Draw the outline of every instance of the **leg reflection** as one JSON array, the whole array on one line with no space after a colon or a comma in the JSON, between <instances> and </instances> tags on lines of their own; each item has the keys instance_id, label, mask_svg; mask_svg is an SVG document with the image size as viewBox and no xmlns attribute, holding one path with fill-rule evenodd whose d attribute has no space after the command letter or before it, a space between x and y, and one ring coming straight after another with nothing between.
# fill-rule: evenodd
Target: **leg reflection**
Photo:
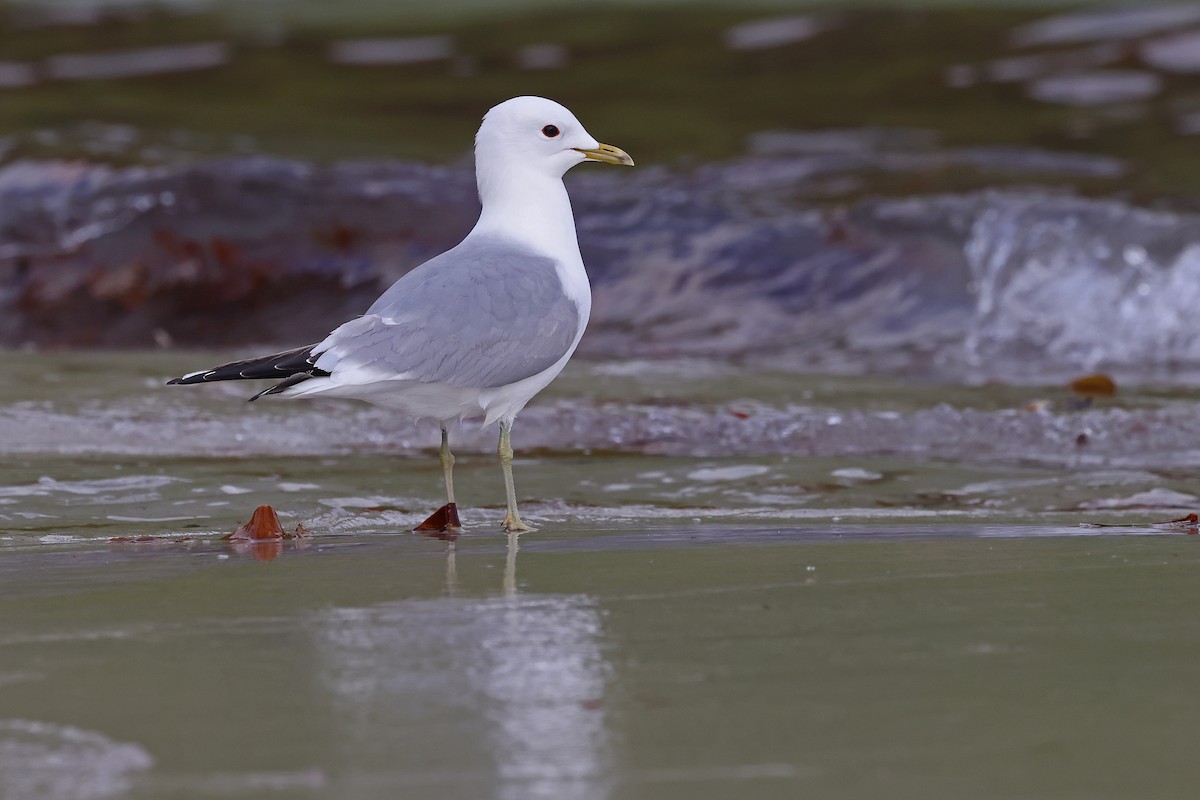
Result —
<instances>
[{"instance_id":1,"label":"leg reflection","mask_svg":"<svg viewBox=\"0 0 1200 800\"><path fill-rule=\"evenodd\" d=\"M322 611L314 628L322 689L329 700L334 736L347 777L337 796L364 796L381 786L422 789L432 796L486 796L500 800L606 800L612 797L613 747L605 701L612 672L606 658L604 620L595 600L583 594L553 594L534 591L537 561L527 561L521 592L517 587L518 536L509 535L498 595L495 574L499 553L485 557L493 566L489 583L481 587L472 582L485 565L467 551L462 585L458 583L456 543L447 542L443 590L366 606Z\"/></svg>"},{"instance_id":2,"label":"leg reflection","mask_svg":"<svg viewBox=\"0 0 1200 800\"><path fill-rule=\"evenodd\" d=\"M458 579L456 565L456 543L452 541L448 543L445 573L445 591L447 596L452 598L456 596L458 588Z\"/></svg>"},{"instance_id":3,"label":"leg reflection","mask_svg":"<svg viewBox=\"0 0 1200 800\"><path fill-rule=\"evenodd\" d=\"M503 593L505 597L516 597L516 562L519 549L519 534L514 532L508 534L506 561L503 582Z\"/></svg>"}]
</instances>

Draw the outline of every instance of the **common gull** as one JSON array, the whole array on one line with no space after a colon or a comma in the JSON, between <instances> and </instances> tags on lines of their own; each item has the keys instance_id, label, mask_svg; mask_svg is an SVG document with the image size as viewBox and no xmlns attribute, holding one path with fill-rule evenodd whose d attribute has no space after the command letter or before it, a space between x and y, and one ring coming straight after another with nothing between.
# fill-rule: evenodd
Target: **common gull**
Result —
<instances>
[{"instance_id":1,"label":"common gull","mask_svg":"<svg viewBox=\"0 0 1200 800\"><path fill-rule=\"evenodd\" d=\"M511 427L520 410L559 374L578 346L589 316L592 292L578 246L572 209L562 178L569 168L586 161L633 166L633 160L621 149L596 141L566 107L545 98L526 96L505 101L486 112L475 140L476 178L482 209L478 222L461 243L400 277L363 315L340 326L319 343L195 372L170 380L170 384L196 384L222 380L271 379L278 382L252 397L336 397L363 400L441 425L440 458L445 480L448 524L458 527L449 434L455 422L482 416L484 426L499 422L498 456L504 475L507 509L502 526L509 532L530 531L518 513L512 473Z\"/></svg>"}]
</instances>

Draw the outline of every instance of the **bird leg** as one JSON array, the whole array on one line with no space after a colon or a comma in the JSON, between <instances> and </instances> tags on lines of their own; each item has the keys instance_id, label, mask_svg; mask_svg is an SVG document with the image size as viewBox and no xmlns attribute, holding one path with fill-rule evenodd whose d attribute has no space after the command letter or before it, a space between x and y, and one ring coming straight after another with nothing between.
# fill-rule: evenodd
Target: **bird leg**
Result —
<instances>
[{"instance_id":1,"label":"bird leg","mask_svg":"<svg viewBox=\"0 0 1200 800\"><path fill-rule=\"evenodd\" d=\"M534 530L521 520L517 507L514 483L512 473L513 452L510 440L510 433L512 422L501 420L500 425L500 432L498 450L498 456L503 472L506 492L507 512L501 526L509 533L529 532Z\"/></svg>"},{"instance_id":2,"label":"bird leg","mask_svg":"<svg viewBox=\"0 0 1200 800\"><path fill-rule=\"evenodd\" d=\"M448 434L448 430L444 425L441 429L441 438L440 461L444 475L448 504L455 505L455 501L453 483L453 469L455 462L455 458L449 448Z\"/></svg>"},{"instance_id":3,"label":"bird leg","mask_svg":"<svg viewBox=\"0 0 1200 800\"><path fill-rule=\"evenodd\" d=\"M458 514L454 495L452 471L455 459L449 448L447 427L442 426L441 431L441 438L440 461L443 471L445 482L448 502L413 530L428 535L432 532L436 533L438 538L447 538L443 534L450 533L452 537L457 537L457 533L462 527Z\"/></svg>"}]
</instances>

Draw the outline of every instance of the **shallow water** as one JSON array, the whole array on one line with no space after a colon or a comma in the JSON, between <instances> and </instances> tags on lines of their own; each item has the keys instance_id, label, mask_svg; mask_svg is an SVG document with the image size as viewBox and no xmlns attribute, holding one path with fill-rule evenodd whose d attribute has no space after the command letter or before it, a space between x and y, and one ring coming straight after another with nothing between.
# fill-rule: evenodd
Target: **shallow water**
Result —
<instances>
[{"instance_id":1,"label":"shallow water","mask_svg":"<svg viewBox=\"0 0 1200 800\"><path fill-rule=\"evenodd\" d=\"M0 795L7 797L484 797L519 798L879 796L1187 797L1198 775L1188 754L1197 705L1191 682L1200 628L1190 604L1198 558L1193 537L1059 536L1014 538L980 527L813 526L780 528L684 525L657 532L633 523L606 529L567 526L523 539L515 552L499 536L467 535L454 546L394 531L317 536L301 550L288 543L270 564L212 542L183 546L53 545L6 555L1 586Z\"/></svg>"},{"instance_id":2,"label":"shallow water","mask_svg":"<svg viewBox=\"0 0 1200 800\"><path fill-rule=\"evenodd\" d=\"M1186 386L1127 385L1115 397L1086 401L1061 387L986 384L977 387L887 379L758 372L721 361L577 362L523 414L514 430L519 494L525 511L547 529L694 524L935 523L1075 527L1082 523L1147 525L1192 511L1200 502L1193 493L1200 470L1200 411ZM227 533L246 519L257 504L270 503L292 524L300 521L318 533L408 530L440 504L443 492L434 429L365 405L345 402L244 401L253 387L233 382L191 388L162 386L168 376L233 355L184 353L7 354L0 410L0 549L115 537ZM490 531L502 515L503 488L494 454L495 432L467 422L453 433L459 498L469 530Z\"/></svg>"},{"instance_id":3,"label":"shallow water","mask_svg":"<svg viewBox=\"0 0 1200 800\"><path fill-rule=\"evenodd\" d=\"M1142 385L1082 411L1065 391L1047 386L959 386L737 370L724 362L577 363L529 409L516 430L518 487L526 516L542 529L513 545L497 532L502 489L490 432L461 430L457 482L467 531L453 544L407 532L442 501L433 432L354 404L244 403L245 385L166 389L163 377L229 354L6 354L0 421L0 798L325 797L667 798L674 797L1186 796L1199 776L1185 753L1198 707L1190 685L1200 632L1191 604L1200 537L1150 524L1195 510L1199 417L1185 390ZM253 545L219 542L261 503L272 503L289 529L302 521L309 538ZM1048 411L1021 410L1034 397L1051 399Z\"/></svg>"}]
</instances>

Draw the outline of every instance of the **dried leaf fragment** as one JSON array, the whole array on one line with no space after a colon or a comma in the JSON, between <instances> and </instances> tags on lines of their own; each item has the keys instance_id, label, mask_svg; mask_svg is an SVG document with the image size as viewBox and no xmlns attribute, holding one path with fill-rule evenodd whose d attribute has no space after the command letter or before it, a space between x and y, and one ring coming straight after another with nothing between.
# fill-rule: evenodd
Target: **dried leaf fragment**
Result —
<instances>
[{"instance_id":1,"label":"dried leaf fragment","mask_svg":"<svg viewBox=\"0 0 1200 800\"><path fill-rule=\"evenodd\" d=\"M457 538L458 533L462 527L455 503L448 503L437 510L424 521L417 526L413 530L424 535L431 535L435 538L451 541Z\"/></svg>"},{"instance_id":2,"label":"dried leaf fragment","mask_svg":"<svg viewBox=\"0 0 1200 800\"><path fill-rule=\"evenodd\" d=\"M268 541L284 539L303 538L309 535L303 525L298 525L294 533L288 533L283 528L274 509L269 505L264 504L259 506L254 512L249 522L241 526L232 533L222 537L222 541Z\"/></svg>"}]
</instances>

